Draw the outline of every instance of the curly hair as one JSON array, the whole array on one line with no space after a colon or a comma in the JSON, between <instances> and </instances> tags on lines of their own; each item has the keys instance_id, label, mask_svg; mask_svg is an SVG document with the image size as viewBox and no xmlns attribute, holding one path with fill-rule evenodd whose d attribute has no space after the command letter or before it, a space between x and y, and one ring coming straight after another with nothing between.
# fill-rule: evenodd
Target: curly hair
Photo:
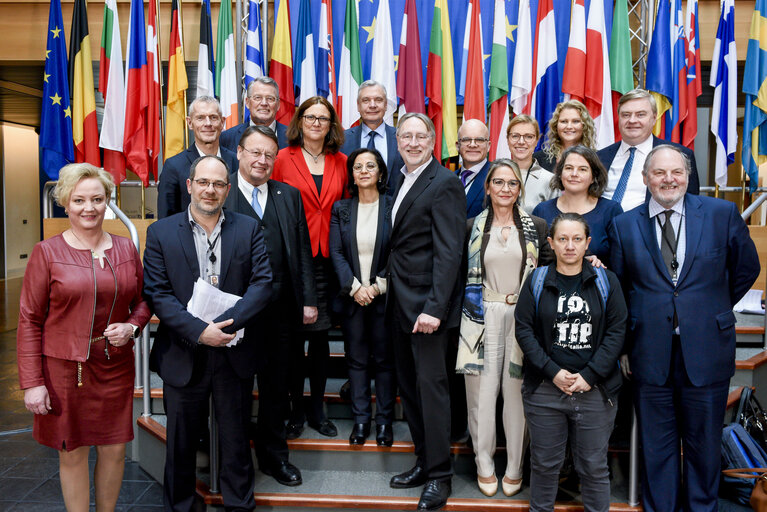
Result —
<instances>
[{"instance_id":1,"label":"curly hair","mask_svg":"<svg viewBox=\"0 0 767 512\"><path fill-rule=\"evenodd\" d=\"M556 161L563 150L563 146L558 131L558 122L562 111L566 109L572 109L578 111L583 127L581 140L577 143L592 149L596 149L596 133L593 119L584 104L577 100L572 99L558 104L551 118L548 123L548 127L546 135L546 140L543 145L543 149L552 161Z\"/></svg>"}]
</instances>

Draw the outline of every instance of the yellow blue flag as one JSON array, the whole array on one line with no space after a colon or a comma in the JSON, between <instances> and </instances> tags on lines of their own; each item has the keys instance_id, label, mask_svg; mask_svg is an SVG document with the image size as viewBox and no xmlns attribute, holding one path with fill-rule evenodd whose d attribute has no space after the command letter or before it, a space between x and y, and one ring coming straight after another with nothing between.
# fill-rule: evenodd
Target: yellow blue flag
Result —
<instances>
[{"instance_id":1,"label":"yellow blue flag","mask_svg":"<svg viewBox=\"0 0 767 512\"><path fill-rule=\"evenodd\" d=\"M767 120L767 49L767 0L757 0L752 18L742 89L745 96L745 109L743 129L743 141L742 158L744 169L750 180L750 186L752 193L758 185L758 166L767 160L767 129L764 125Z\"/></svg>"}]
</instances>

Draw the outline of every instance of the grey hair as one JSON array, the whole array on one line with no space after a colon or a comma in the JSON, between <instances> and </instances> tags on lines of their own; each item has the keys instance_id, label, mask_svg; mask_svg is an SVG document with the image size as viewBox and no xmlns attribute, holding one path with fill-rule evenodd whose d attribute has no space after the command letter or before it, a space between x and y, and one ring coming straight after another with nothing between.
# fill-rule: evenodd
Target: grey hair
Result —
<instances>
[{"instance_id":1,"label":"grey hair","mask_svg":"<svg viewBox=\"0 0 767 512\"><path fill-rule=\"evenodd\" d=\"M651 93L644 89L637 88L628 92L621 96L618 103L618 112L620 112L622 105L629 101L640 99L646 99L650 103L653 114L657 117L657 106L655 98L653 97Z\"/></svg>"},{"instance_id":2,"label":"grey hair","mask_svg":"<svg viewBox=\"0 0 767 512\"><path fill-rule=\"evenodd\" d=\"M642 171L642 176L647 176L649 172L653 157L662 150L670 150L678 153L682 158L688 177L691 173L691 162L687 155L681 150L679 148L669 144L663 144L655 147L648 153Z\"/></svg>"},{"instance_id":3,"label":"grey hair","mask_svg":"<svg viewBox=\"0 0 767 512\"><path fill-rule=\"evenodd\" d=\"M274 88L276 92L276 96L279 100L279 85L275 80L270 77L266 76L261 76L253 79L248 85L247 93L249 97L252 92L252 88L258 83L265 85L270 86Z\"/></svg>"},{"instance_id":4,"label":"grey hair","mask_svg":"<svg viewBox=\"0 0 767 512\"><path fill-rule=\"evenodd\" d=\"M426 115L421 113L415 112L408 112L399 118L396 133L399 137L401 130L401 128L405 121L412 118L416 118L424 123L431 138L434 139L436 136L436 131L433 123L430 118Z\"/></svg>"},{"instance_id":5,"label":"grey hair","mask_svg":"<svg viewBox=\"0 0 767 512\"><path fill-rule=\"evenodd\" d=\"M363 89L371 87L380 87L383 91L385 96L387 95L387 91L384 85L378 81L372 80L367 80L361 83L358 88L358 99Z\"/></svg>"},{"instance_id":6,"label":"grey hair","mask_svg":"<svg viewBox=\"0 0 767 512\"><path fill-rule=\"evenodd\" d=\"M195 98L191 103L189 107L189 117L191 118L195 110L195 108L199 103L215 104L217 108L219 116L223 116L223 112L220 104L218 100L211 96L203 95Z\"/></svg>"}]
</instances>

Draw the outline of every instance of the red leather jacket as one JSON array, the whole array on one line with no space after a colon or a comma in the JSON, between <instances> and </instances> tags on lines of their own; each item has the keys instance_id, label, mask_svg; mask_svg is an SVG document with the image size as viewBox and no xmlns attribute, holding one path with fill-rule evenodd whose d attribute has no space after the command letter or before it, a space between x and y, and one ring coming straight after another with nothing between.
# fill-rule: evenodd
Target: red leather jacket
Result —
<instances>
[{"instance_id":1,"label":"red leather jacket","mask_svg":"<svg viewBox=\"0 0 767 512\"><path fill-rule=\"evenodd\" d=\"M74 249L65 242L61 234L38 243L34 248L25 272L20 301L20 311L17 335L17 358L21 390L43 384L42 355L68 360L84 362L88 358L95 299L91 254L87 251ZM113 246L105 252L116 273L118 292L111 319L112 323L129 322L143 329L151 315L148 305L142 300L143 270L137 251L131 241L122 237L112 235Z\"/></svg>"}]
</instances>

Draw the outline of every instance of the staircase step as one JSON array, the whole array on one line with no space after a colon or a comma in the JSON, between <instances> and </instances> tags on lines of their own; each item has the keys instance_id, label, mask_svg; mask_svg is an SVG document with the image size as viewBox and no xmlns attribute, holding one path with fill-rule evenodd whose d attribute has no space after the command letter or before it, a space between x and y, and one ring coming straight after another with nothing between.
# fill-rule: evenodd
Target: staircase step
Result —
<instances>
[{"instance_id":1,"label":"staircase step","mask_svg":"<svg viewBox=\"0 0 767 512\"><path fill-rule=\"evenodd\" d=\"M304 484L293 488L283 487L272 478L257 470L254 494L258 510L304 510L352 508L366 510L392 510L415 509L421 489L391 489L387 483L393 475L410 468L413 464L412 445L406 437L404 425L395 425L395 439L403 438L390 448L383 448L369 442L361 447L352 447L344 440L315 439L309 431L298 440L290 441L291 461L301 469ZM500 490L495 497L487 498L477 489L475 468L469 447L453 445L454 461L453 494L444 510L453 511L526 511L529 507L529 489L526 485L519 494L511 498L505 497ZM612 485L613 503L610 510L617 512L641 511L640 507L626 505L627 485L623 477L618 477ZM164 443L165 433L162 417L138 418L139 430ZM200 471L198 475L197 491L209 505L223 505L221 495L210 493L208 473ZM578 497L561 490L555 511L560 512L583 510ZM319 467L307 464L301 452L315 451L319 460L326 459ZM370 458L380 456L389 462L377 470ZM342 453L351 455L352 465L348 468ZM407 453L407 457L393 455L398 450L402 453Z\"/></svg>"}]
</instances>

